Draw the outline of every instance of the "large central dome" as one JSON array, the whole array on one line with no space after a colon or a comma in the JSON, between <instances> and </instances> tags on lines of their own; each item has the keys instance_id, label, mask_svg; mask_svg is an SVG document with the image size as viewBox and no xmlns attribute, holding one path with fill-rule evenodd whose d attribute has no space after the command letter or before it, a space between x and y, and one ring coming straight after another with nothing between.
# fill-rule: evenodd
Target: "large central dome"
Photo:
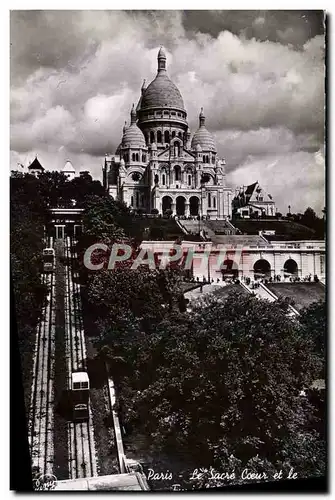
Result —
<instances>
[{"instance_id":1,"label":"large central dome","mask_svg":"<svg viewBox=\"0 0 335 500\"><path fill-rule=\"evenodd\" d=\"M161 48L158 55L158 72L156 77L147 88L143 90L143 92L140 107L141 109L159 107L163 107L176 108L184 110L184 105L182 97L178 89L175 85L169 78L166 71L166 56L163 48Z\"/></svg>"}]
</instances>

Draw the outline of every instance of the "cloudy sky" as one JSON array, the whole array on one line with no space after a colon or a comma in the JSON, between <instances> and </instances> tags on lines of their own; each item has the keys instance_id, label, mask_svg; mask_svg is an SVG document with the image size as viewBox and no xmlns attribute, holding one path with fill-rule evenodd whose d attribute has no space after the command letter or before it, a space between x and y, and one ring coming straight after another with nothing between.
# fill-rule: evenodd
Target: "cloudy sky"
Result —
<instances>
[{"instance_id":1,"label":"cloudy sky","mask_svg":"<svg viewBox=\"0 0 335 500\"><path fill-rule=\"evenodd\" d=\"M60 169L69 158L77 170L86 166L95 178L101 179L101 169L105 152L113 153L120 142L124 120L128 120L132 102L137 103L143 79L149 83L155 77L157 66L157 51L162 43L167 53L168 74L181 91L188 114L189 125L192 133L197 129L200 106L204 107L207 128L215 135L219 156L226 158L227 184L234 188L258 180L275 199L279 210L286 213L288 204L294 213L311 206L319 213L324 206L324 32L322 11L303 11L11 11L11 168L18 168L18 163L29 164L37 154L45 169Z\"/></svg>"}]
</instances>

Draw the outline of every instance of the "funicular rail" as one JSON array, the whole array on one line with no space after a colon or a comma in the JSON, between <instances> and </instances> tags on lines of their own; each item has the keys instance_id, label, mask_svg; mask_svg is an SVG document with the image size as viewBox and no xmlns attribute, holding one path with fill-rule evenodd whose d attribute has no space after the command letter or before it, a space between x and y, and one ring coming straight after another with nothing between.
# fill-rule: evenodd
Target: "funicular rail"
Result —
<instances>
[{"instance_id":1,"label":"funicular rail","mask_svg":"<svg viewBox=\"0 0 335 500\"><path fill-rule=\"evenodd\" d=\"M43 273L41 276L41 282L47 286L47 295L44 302L41 319L37 328L34 352L34 365L29 418L28 425L29 441L31 452L31 461L34 474L44 475L53 473L53 469L54 455L53 451L54 405L54 363L55 341L55 277L54 273ZM47 244L49 248L53 248L53 238L50 238Z\"/></svg>"},{"instance_id":2,"label":"funicular rail","mask_svg":"<svg viewBox=\"0 0 335 500\"><path fill-rule=\"evenodd\" d=\"M68 387L70 390L71 382L71 374L76 371L86 371L87 369L85 340L81 317L81 306L79 285L75 281L77 277L73 271L72 262L75 257L72 253L71 239L68 236L65 241L65 280L66 284L65 297L65 331ZM86 422L68 422L69 475L70 479L89 477L97 476L97 466L91 408L89 403L89 420Z\"/></svg>"}]
</instances>

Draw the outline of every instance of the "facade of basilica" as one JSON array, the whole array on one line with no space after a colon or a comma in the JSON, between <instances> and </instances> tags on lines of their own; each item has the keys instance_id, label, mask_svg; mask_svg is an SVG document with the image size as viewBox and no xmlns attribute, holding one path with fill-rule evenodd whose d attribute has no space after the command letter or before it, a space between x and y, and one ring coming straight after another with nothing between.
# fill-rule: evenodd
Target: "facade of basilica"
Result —
<instances>
[{"instance_id":1,"label":"facade of basilica","mask_svg":"<svg viewBox=\"0 0 335 500\"><path fill-rule=\"evenodd\" d=\"M205 116L202 108L199 117L199 127L192 137L188 126L187 116L182 97L178 89L169 78L166 69L166 57L163 47L158 52L158 69L156 77L147 87L143 84L139 101L137 107L132 107L130 115L130 126L124 126L122 140L113 156L106 156L103 171L103 182L110 195L123 201L135 210L140 209L147 213L154 211L163 214L171 210L173 215L197 216L202 215L215 219L231 217L232 190L226 186L225 161L219 158L213 137L206 127Z\"/></svg>"}]
</instances>

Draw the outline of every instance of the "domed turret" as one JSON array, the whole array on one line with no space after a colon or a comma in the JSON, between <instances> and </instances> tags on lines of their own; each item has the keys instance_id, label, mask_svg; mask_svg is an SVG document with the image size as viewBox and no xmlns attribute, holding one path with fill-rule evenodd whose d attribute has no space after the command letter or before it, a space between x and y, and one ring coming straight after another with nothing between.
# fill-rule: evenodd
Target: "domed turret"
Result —
<instances>
[{"instance_id":1,"label":"domed turret","mask_svg":"<svg viewBox=\"0 0 335 500\"><path fill-rule=\"evenodd\" d=\"M169 107L176 108L184 110L184 105L182 97L178 89L175 85L169 78L166 71L166 55L163 47L161 47L158 54L158 70L156 78L152 81L148 87L144 89L142 88L142 95L140 107L142 110L146 108Z\"/></svg>"},{"instance_id":2,"label":"domed turret","mask_svg":"<svg viewBox=\"0 0 335 500\"><path fill-rule=\"evenodd\" d=\"M199 143L201 146L203 151L208 152L206 151L216 152L216 146L212 135L205 126L205 116L203 112L203 108L202 107L199 116L199 127L193 136L191 145L192 149L196 149L196 147Z\"/></svg>"},{"instance_id":3,"label":"domed turret","mask_svg":"<svg viewBox=\"0 0 335 500\"><path fill-rule=\"evenodd\" d=\"M141 130L137 127L136 122L136 111L133 103L131 114L131 125L127 128L124 127L124 133L122 139L122 147L141 148L145 148L146 146L145 139L143 134Z\"/></svg>"}]
</instances>

